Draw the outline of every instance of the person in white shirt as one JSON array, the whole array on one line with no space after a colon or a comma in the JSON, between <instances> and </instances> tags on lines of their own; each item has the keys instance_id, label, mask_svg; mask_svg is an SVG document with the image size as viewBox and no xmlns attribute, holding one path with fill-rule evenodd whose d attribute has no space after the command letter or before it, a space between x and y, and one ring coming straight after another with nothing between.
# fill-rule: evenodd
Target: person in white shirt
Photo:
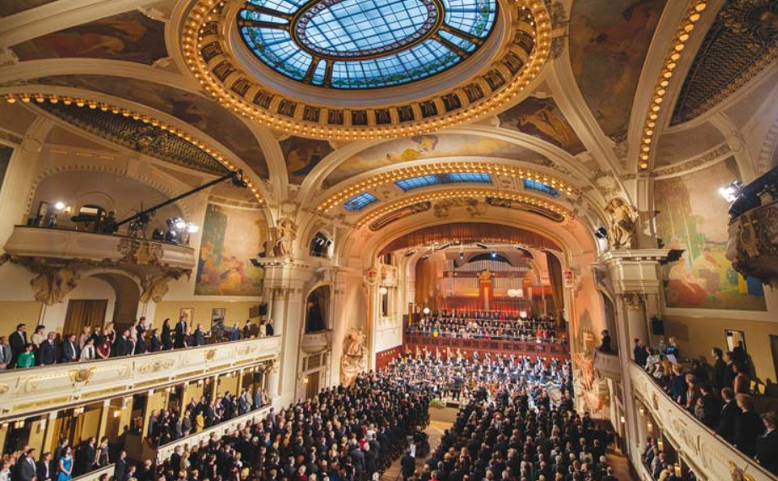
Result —
<instances>
[{"instance_id":1,"label":"person in white shirt","mask_svg":"<svg viewBox=\"0 0 778 481\"><path fill-rule=\"evenodd\" d=\"M80 361L88 361L96 359L96 350L94 344L94 338L88 338L85 342L80 354Z\"/></svg>"}]
</instances>

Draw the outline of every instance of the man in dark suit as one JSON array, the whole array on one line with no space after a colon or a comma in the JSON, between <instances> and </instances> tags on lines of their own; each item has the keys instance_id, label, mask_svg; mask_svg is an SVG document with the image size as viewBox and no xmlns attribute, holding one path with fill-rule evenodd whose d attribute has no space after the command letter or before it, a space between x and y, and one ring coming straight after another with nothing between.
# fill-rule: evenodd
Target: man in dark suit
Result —
<instances>
[{"instance_id":1,"label":"man in dark suit","mask_svg":"<svg viewBox=\"0 0 778 481\"><path fill-rule=\"evenodd\" d=\"M150 352L158 352L162 350L162 344L161 340L159 336L159 329L156 328L152 330L150 346Z\"/></svg>"},{"instance_id":2,"label":"man in dark suit","mask_svg":"<svg viewBox=\"0 0 778 481\"><path fill-rule=\"evenodd\" d=\"M185 343L186 323L182 316L177 323L175 327L175 341L174 348L183 348Z\"/></svg>"},{"instance_id":3,"label":"man in dark suit","mask_svg":"<svg viewBox=\"0 0 778 481\"><path fill-rule=\"evenodd\" d=\"M730 443L734 442L736 424L740 411L734 398L734 393L732 389L728 387L721 390L721 394L724 404L720 412L718 425L715 432Z\"/></svg>"},{"instance_id":4,"label":"man in dark suit","mask_svg":"<svg viewBox=\"0 0 778 481\"><path fill-rule=\"evenodd\" d=\"M62 344L62 350L60 358L60 362L63 363L75 362L78 360L79 352L78 347L76 343L76 338L75 334L70 334L65 339Z\"/></svg>"},{"instance_id":5,"label":"man in dark suit","mask_svg":"<svg viewBox=\"0 0 778 481\"><path fill-rule=\"evenodd\" d=\"M47 452L42 455L40 460L37 466L37 481L52 481L53 475L53 469L50 452Z\"/></svg>"},{"instance_id":6,"label":"man in dark suit","mask_svg":"<svg viewBox=\"0 0 778 481\"><path fill-rule=\"evenodd\" d=\"M49 332L46 340L40 344L39 358L39 365L50 365L56 363L56 332Z\"/></svg>"},{"instance_id":7,"label":"man in dark suit","mask_svg":"<svg viewBox=\"0 0 778 481\"><path fill-rule=\"evenodd\" d=\"M255 391L253 397L253 409L260 409L263 405L263 399L261 388L257 387Z\"/></svg>"},{"instance_id":8,"label":"man in dark suit","mask_svg":"<svg viewBox=\"0 0 778 481\"><path fill-rule=\"evenodd\" d=\"M359 445L355 442L354 442L351 447L349 454L351 460L353 464L355 472L355 478L357 481L361 481L364 479L365 467L365 457L363 452L359 449Z\"/></svg>"},{"instance_id":9,"label":"man in dark suit","mask_svg":"<svg viewBox=\"0 0 778 481\"><path fill-rule=\"evenodd\" d=\"M250 325L250 321L251 320L247 319L245 325L244 325L242 334L244 339L248 339L250 336L251 329Z\"/></svg>"},{"instance_id":10,"label":"man in dark suit","mask_svg":"<svg viewBox=\"0 0 778 481\"><path fill-rule=\"evenodd\" d=\"M114 342L111 354L112 357L118 357L127 356L129 347L128 342L128 330L124 329L121 334Z\"/></svg>"},{"instance_id":11,"label":"man in dark suit","mask_svg":"<svg viewBox=\"0 0 778 481\"><path fill-rule=\"evenodd\" d=\"M712 354L714 361L712 371L712 383L716 391L719 392L725 387L731 387L725 384L725 373L727 366L723 359L723 353L720 348L714 347L712 350Z\"/></svg>"},{"instance_id":12,"label":"man in dark suit","mask_svg":"<svg viewBox=\"0 0 778 481\"><path fill-rule=\"evenodd\" d=\"M416 468L415 459L412 457L409 449L406 449L401 459L401 469L404 481L407 481L414 473Z\"/></svg>"},{"instance_id":13,"label":"man in dark suit","mask_svg":"<svg viewBox=\"0 0 778 481\"><path fill-rule=\"evenodd\" d=\"M82 448L83 452L83 462L82 473L86 473L91 471L94 469L96 458L96 445L97 441L95 437L90 437L87 442Z\"/></svg>"},{"instance_id":14,"label":"man in dark suit","mask_svg":"<svg viewBox=\"0 0 778 481\"><path fill-rule=\"evenodd\" d=\"M18 460L16 466L16 472L18 477L18 481L32 481L37 475L37 465L34 456L36 450L32 448L26 451Z\"/></svg>"},{"instance_id":15,"label":"man in dark suit","mask_svg":"<svg viewBox=\"0 0 778 481\"><path fill-rule=\"evenodd\" d=\"M642 367L645 367L648 357L648 353L644 344L642 340L636 338L634 341L635 345L633 351L633 357L635 362Z\"/></svg>"},{"instance_id":16,"label":"man in dark suit","mask_svg":"<svg viewBox=\"0 0 778 481\"><path fill-rule=\"evenodd\" d=\"M119 455L119 457L115 463L114 479L118 481L120 480L124 480L127 472L127 466L126 455L127 457L126 451L122 450Z\"/></svg>"},{"instance_id":17,"label":"man in dark suit","mask_svg":"<svg viewBox=\"0 0 778 481\"><path fill-rule=\"evenodd\" d=\"M138 332L137 342L135 346L135 350L134 354L144 354L148 351L147 347L146 336L146 330Z\"/></svg>"},{"instance_id":18,"label":"man in dark suit","mask_svg":"<svg viewBox=\"0 0 778 481\"><path fill-rule=\"evenodd\" d=\"M10 367L13 357L11 348L8 342L7 336L0 336L0 369L5 369Z\"/></svg>"},{"instance_id":19,"label":"man in dark suit","mask_svg":"<svg viewBox=\"0 0 778 481\"><path fill-rule=\"evenodd\" d=\"M274 334L274 326L273 319L268 319L267 323L266 324L266 336L271 338Z\"/></svg>"},{"instance_id":20,"label":"man in dark suit","mask_svg":"<svg viewBox=\"0 0 778 481\"><path fill-rule=\"evenodd\" d=\"M203 330L202 324L198 324L193 337L194 337L194 346L196 347L205 345L205 334Z\"/></svg>"},{"instance_id":21,"label":"man in dark suit","mask_svg":"<svg viewBox=\"0 0 778 481\"><path fill-rule=\"evenodd\" d=\"M778 476L778 413L774 412L763 413L761 417L765 427L766 431L757 441L756 450L756 459L762 466L773 474Z\"/></svg>"},{"instance_id":22,"label":"man in dark suit","mask_svg":"<svg viewBox=\"0 0 778 481\"><path fill-rule=\"evenodd\" d=\"M11 347L12 355L11 364L7 367L15 367L18 356L24 351L27 344L26 325L22 323L17 325L17 329L9 336L9 342Z\"/></svg>"}]
</instances>

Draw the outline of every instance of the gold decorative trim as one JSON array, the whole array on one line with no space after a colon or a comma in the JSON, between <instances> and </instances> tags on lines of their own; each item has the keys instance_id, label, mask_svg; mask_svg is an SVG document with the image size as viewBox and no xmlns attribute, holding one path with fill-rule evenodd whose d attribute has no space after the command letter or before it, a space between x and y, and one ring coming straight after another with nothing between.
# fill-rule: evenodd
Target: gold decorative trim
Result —
<instances>
[{"instance_id":1,"label":"gold decorative trim","mask_svg":"<svg viewBox=\"0 0 778 481\"><path fill-rule=\"evenodd\" d=\"M158 119L125 108L99 101L39 92L32 93L11 93L0 96L0 101L5 101L11 105L19 101L30 104L33 100L38 103L48 102L55 104L61 101L66 105L74 104L80 108L99 109L105 112L109 111L114 114L132 118L169 132L183 139L208 154L231 171L236 171L240 169L231 162L220 152L215 148L193 136L187 132ZM244 178L245 182L257 199L261 206L266 202L250 179Z\"/></svg>"},{"instance_id":2,"label":"gold decorative trim","mask_svg":"<svg viewBox=\"0 0 778 481\"><path fill-rule=\"evenodd\" d=\"M316 207L317 212L326 212L356 195L367 190L399 180L426 175L467 172L482 173L515 177L521 179L528 179L546 183L568 196L578 192L575 188L566 182L558 178L531 170L492 163L466 162L456 162L454 163L432 163L419 166L407 167L375 175L354 184L337 193L330 196Z\"/></svg>"},{"instance_id":3,"label":"gold decorative trim","mask_svg":"<svg viewBox=\"0 0 778 481\"><path fill-rule=\"evenodd\" d=\"M454 88L414 102L376 107L358 107L350 110L312 104L270 89L244 70L227 47L222 33L225 20L225 3L214 0L196 0L183 21L182 48L187 66L202 87L226 108L273 128L297 135L317 138L354 140L406 136L440 129L493 114L494 110L523 92L536 77L548 59L551 45L551 21L543 0L524 0L504 1L500 6L505 10L514 9L514 19L508 44L500 50L485 73ZM454 67L466 71L465 63Z\"/></svg>"},{"instance_id":4,"label":"gold decorative trim","mask_svg":"<svg viewBox=\"0 0 778 481\"><path fill-rule=\"evenodd\" d=\"M677 31L671 46L666 55L663 68L656 82L652 99L647 113L642 137L638 163L639 171L644 172L648 170L653 150L656 143L655 130L669 84L683 52L696 23L701 19L701 15L707 7L707 0L693 0Z\"/></svg>"},{"instance_id":5,"label":"gold decorative trim","mask_svg":"<svg viewBox=\"0 0 778 481\"><path fill-rule=\"evenodd\" d=\"M495 197L518 202L550 210L566 218L572 216L569 211L543 199L537 197L500 190L476 189L456 189L416 195L395 202L367 214L358 220L356 225L358 229L368 224L384 215L401 208L421 202L426 201L460 198L472 198Z\"/></svg>"}]
</instances>

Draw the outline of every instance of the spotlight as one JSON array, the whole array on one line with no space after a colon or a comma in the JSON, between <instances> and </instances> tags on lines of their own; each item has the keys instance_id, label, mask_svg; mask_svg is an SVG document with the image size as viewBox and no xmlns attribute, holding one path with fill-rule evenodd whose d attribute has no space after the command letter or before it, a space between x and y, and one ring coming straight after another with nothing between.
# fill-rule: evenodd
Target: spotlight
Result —
<instances>
[{"instance_id":1,"label":"spotlight","mask_svg":"<svg viewBox=\"0 0 778 481\"><path fill-rule=\"evenodd\" d=\"M601 239L605 239L609 236L605 227L601 227L596 230L594 234L596 238Z\"/></svg>"},{"instance_id":2,"label":"spotlight","mask_svg":"<svg viewBox=\"0 0 778 481\"><path fill-rule=\"evenodd\" d=\"M388 289L386 287L382 286L381 286L378 291L380 295L385 295L388 293Z\"/></svg>"},{"instance_id":3,"label":"spotlight","mask_svg":"<svg viewBox=\"0 0 778 481\"><path fill-rule=\"evenodd\" d=\"M414 255L418 252L416 249L411 249L413 250L410 250L405 253L405 258L410 257Z\"/></svg>"},{"instance_id":4,"label":"spotlight","mask_svg":"<svg viewBox=\"0 0 778 481\"><path fill-rule=\"evenodd\" d=\"M182 231L186 229L187 225L186 221L182 218L179 217L174 219L174 225L176 229Z\"/></svg>"},{"instance_id":5,"label":"spotlight","mask_svg":"<svg viewBox=\"0 0 778 481\"><path fill-rule=\"evenodd\" d=\"M191 234L199 231L199 226L198 226L195 224L188 224L187 227L187 232Z\"/></svg>"},{"instance_id":6,"label":"spotlight","mask_svg":"<svg viewBox=\"0 0 778 481\"><path fill-rule=\"evenodd\" d=\"M59 201L55 203L54 206L56 210L60 211L64 210L66 206L64 202L60 201Z\"/></svg>"},{"instance_id":7,"label":"spotlight","mask_svg":"<svg viewBox=\"0 0 778 481\"><path fill-rule=\"evenodd\" d=\"M429 315L431 311L430 311L429 307L425 307L423 310L423 312L425 315Z\"/></svg>"},{"instance_id":8,"label":"spotlight","mask_svg":"<svg viewBox=\"0 0 778 481\"><path fill-rule=\"evenodd\" d=\"M730 202L734 202L737 198L742 187L742 182L736 181L724 186L719 188L718 192L726 201Z\"/></svg>"},{"instance_id":9,"label":"spotlight","mask_svg":"<svg viewBox=\"0 0 778 481\"><path fill-rule=\"evenodd\" d=\"M497 258L497 254L496 252L492 252L490 256L491 256L492 259L496 259Z\"/></svg>"}]
</instances>

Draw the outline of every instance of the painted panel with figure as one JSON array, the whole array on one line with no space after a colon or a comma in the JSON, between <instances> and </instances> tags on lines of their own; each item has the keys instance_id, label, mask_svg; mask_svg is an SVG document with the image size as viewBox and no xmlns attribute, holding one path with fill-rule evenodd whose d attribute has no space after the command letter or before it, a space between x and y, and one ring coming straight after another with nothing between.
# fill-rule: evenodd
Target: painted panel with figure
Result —
<instances>
[{"instance_id":1,"label":"painted panel with figure","mask_svg":"<svg viewBox=\"0 0 778 481\"><path fill-rule=\"evenodd\" d=\"M289 182L293 184L301 184L305 178L316 166L322 160L334 150L327 141L311 139L307 139L295 136L292 136L280 142L280 146L284 155L288 172Z\"/></svg>"},{"instance_id":2,"label":"painted panel with figure","mask_svg":"<svg viewBox=\"0 0 778 481\"><path fill-rule=\"evenodd\" d=\"M367 149L341 163L325 180L325 187L329 187L349 178L374 169L416 160L463 156L471 156L514 159L547 166L552 165L551 161L542 155L508 141L475 135L429 134L389 141Z\"/></svg>"},{"instance_id":3,"label":"painted panel with figure","mask_svg":"<svg viewBox=\"0 0 778 481\"><path fill-rule=\"evenodd\" d=\"M680 260L669 264L663 268L667 307L766 311L763 286L757 279L744 278L735 271L725 256L728 237L728 202L717 194L717 189L741 178L734 158L729 159L698 171L667 179L658 180L655 185L655 193L659 236L669 248L685 250Z\"/></svg>"},{"instance_id":4,"label":"painted panel with figure","mask_svg":"<svg viewBox=\"0 0 778 481\"><path fill-rule=\"evenodd\" d=\"M573 2L569 31L570 57L574 74L583 97L606 135L617 140L623 139L626 135L633 103L644 61L666 0L592 0Z\"/></svg>"},{"instance_id":5,"label":"painted panel with figure","mask_svg":"<svg viewBox=\"0 0 778 481\"><path fill-rule=\"evenodd\" d=\"M261 296L264 273L262 268L254 267L251 262L263 249L267 233L267 224L260 210L237 208L209 202L207 207L201 242L195 290L195 295L250 296Z\"/></svg>"},{"instance_id":6,"label":"painted panel with figure","mask_svg":"<svg viewBox=\"0 0 778 481\"><path fill-rule=\"evenodd\" d=\"M45 35L14 46L13 50L21 61L54 58L82 57L136 62L151 65L157 60L167 56L164 38L164 23L150 18L138 11L131 11Z\"/></svg>"},{"instance_id":7,"label":"painted panel with figure","mask_svg":"<svg viewBox=\"0 0 778 481\"><path fill-rule=\"evenodd\" d=\"M541 98L531 97L499 115L501 127L519 131L537 137L565 150L570 154L575 155L585 150L581 141L555 102L552 98Z\"/></svg>"}]
</instances>

